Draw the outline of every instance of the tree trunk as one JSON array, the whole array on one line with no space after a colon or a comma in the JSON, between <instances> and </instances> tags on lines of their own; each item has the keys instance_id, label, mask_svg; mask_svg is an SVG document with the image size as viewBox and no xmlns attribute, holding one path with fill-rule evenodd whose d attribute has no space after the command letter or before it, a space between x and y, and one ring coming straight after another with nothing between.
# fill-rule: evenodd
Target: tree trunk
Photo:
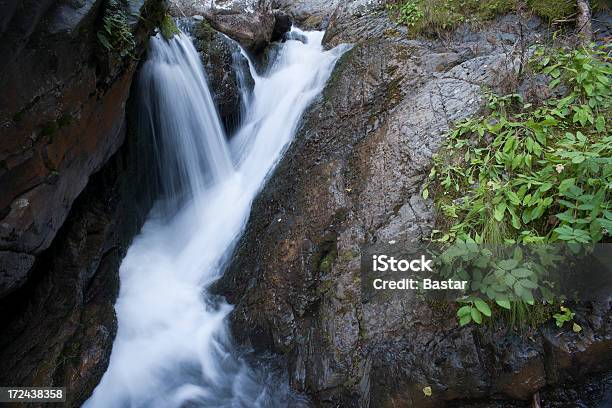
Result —
<instances>
[{"instance_id":1,"label":"tree trunk","mask_svg":"<svg viewBox=\"0 0 612 408\"><path fill-rule=\"evenodd\" d=\"M578 15L577 18L577 33L580 40L583 44L587 44L591 42L592 38L591 14L588 0L577 0Z\"/></svg>"}]
</instances>

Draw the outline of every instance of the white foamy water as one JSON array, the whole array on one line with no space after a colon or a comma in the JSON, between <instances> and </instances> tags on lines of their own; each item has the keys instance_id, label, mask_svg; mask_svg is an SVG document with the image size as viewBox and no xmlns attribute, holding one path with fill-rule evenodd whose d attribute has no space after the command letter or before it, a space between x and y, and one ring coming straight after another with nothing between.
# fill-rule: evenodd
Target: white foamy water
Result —
<instances>
[{"instance_id":1,"label":"white foamy water","mask_svg":"<svg viewBox=\"0 0 612 408\"><path fill-rule=\"evenodd\" d=\"M163 198L130 248L120 268L120 292L115 307L118 319L118 330L107 371L85 406L97 408L142 407L288 407L293 397L282 380L260 367L252 367L239 356L232 344L225 319L232 307L210 296L205 288L220 275L247 222L252 201L292 139L304 110L322 90L344 48L324 51L321 45L323 32L299 32L307 38L307 44L292 40L283 44L277 58L263 77L251 70L256 84L247 104L244 122L229 146L223 133L198 56L189 38L182 34L168 42L158 37L151 41L151 52L139 78L141 112L140 125L150 130L156 145Z\"/></svg>"}]
</instances>

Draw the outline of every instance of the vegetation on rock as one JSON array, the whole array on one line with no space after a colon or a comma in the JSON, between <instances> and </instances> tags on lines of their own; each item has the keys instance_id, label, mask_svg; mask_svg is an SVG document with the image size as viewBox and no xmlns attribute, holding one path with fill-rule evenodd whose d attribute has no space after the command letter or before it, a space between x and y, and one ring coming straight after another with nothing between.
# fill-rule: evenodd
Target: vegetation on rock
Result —
<instances>
[{"instance_id":1,"label":"vegetation on rock","mask_svg":"<svg viewBox=\"0 0 612 408\"><path fill-rule=\"evenodd\" d=\"M97 33L97 37L101 45L109 51L116 53L123 58L132 52L136 45L135 37L130 27L127 12L127 6L124 0L108 0L103 10L102 23L102 27Z\"/></svg>"},{"instance_id":2,"label":"vegetation on rock","mask_svg":"<svg viewBox=\"0 0 612 408\"><path fill-rule=\"evenodd\" d=\"M408 27L410 32L414 34L436 35L451 32L465 22L473 26L477 26L494 18L498 15L522 9L533 13L550 23L562 23L573 21L577 11L576 0L528 0L524 1L512 0L389 0L386 5L390 14L395 21ZM595 9L607 8L604 1L595 1L593 5Z\"/></svg>"},{"instance_id":3,"label":"vegetation on rock","mask_svg":"<svg viewBox=\"0 0 612 408\"><path fill-rule=\"evenodd\" d=\"M612 137L607 119L612 112L610 82L612 67L608 47L590 46L577 49L536 50L531 61L537 78L547 78L551 97L542 101L526 101L518 94L499 96L491 94L485 115L458 123L434 161L428 184L423 191L424 198L432 194L438 210L438 230L434 230L433 240L445 243L522 244L574 243L588 244L610 239L612 228ZM531 264L523 266L523 255L515 253L511 258L502 260L513 265L496 265L496 276L470 276L473 286L503 309L511 309L511 304L502 296L508 291L517 296L519 301L533 306L536 291L547 294L542 284L547 268ZM458 314L462 324L471 321L481 322L472 313L478 300L468 299L469 307L463 306ZM453 255L458 259L470 253L469 248L458 247Z\"/></svg>"},{"instance_id":4,"label":"vegetation on rock","mask_svg":"<svg viewBox=\"0 0 612 408\"><path fill-rule=\"evenodd\" d=\"M576 12L576 0L528 0L527 5L534 13L550 22L557 20L561 20L566 19Z\"/></svg>"},{"instance_id":5,"label":"vegetation on rock","mask_svg":"<svg viewBox=\"0 0 612 408\"><path fill-rule=\"evenodd\" d=\"M388 3L388 8L398 23L406 25L413 33L436 34L453 30L463 23L478 24L491 19L499 14L509 12L515 8L515 0L406 0L408 1L392 2Z\"/></svg>"}]
</instances>

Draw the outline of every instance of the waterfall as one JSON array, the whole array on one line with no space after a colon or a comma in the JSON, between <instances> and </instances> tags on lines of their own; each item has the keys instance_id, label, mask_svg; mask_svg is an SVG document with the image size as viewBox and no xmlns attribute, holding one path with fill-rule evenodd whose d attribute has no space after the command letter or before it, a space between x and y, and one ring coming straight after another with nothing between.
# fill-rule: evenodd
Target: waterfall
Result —
<instances>
[{"instance_id":1,"label":"waterfall","mask_svg":"<svg viewBox=\"0 0 612 408\"><path fill-rule=\"evenodd\" d=\"M306 42L290 40L281 46L275 60L263 76L259 76L251 66L255 84L247 102L242 125L228 147L198 56L189 38L182 34L169 41L158 36L152 39L150 55L139 76L140 126L150 134L156 147L162 200L132 244L120 268L120 291L115 307L118 320L118 329L108 369L90 399L85 403L85 407L283 407L296 405L299 398L290 393L286 382L264 368L248 364L233 346L225 318L231 310L231 306L207 293L207 286L220 276L227 260L246 226L252 202L290 142L306 108L322 90L344 48L325 51L321 44L323 32L304 32L294 29Z\"/></svg>"},{"instance_id":2,"label":"waterfall","mask_svg":"<svg viewBox=\"0 0 612 408\"><path fill-rule=\"evenodd\" d=\"M198 55L193 45L185 35L179 35L175 40L167 42L157 38L151 41L149 58L142 68L139 79L138 96L139 105L138 120L139 131L147 133L154 142L158 172L157 178L161 194L164 199L183 202L202 192L206 187L229 177L233 170L225 136L212 99Z\"/></svg>"}]
</instances>

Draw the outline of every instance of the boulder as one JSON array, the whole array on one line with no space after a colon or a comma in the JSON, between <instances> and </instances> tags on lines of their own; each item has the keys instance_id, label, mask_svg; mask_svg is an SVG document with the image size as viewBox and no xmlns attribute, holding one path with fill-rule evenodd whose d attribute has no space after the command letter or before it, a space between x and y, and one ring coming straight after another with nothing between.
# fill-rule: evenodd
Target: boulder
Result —
<instances>
[{"instance_id":1,"label":"boulder","mask_svg":"<svg viewBox=\"0 0 612 408\"><path fill-rule=\"evenodd\" d=\"M210 90L228 135L232 134L240 123L241 115L246 101L244 100L252 90L255 85L249 69L248 61L235 41L215 30L204 20L183 19L183 24L191 34L194 39L194 45L198 52L207 75Z\"/></svg>"},{"instance_id":2,"label":"boulder","mask_svg":"<svg viewBox=\"0 0 612 408\"><path fill-rule=\"evenodd\" d=\"M287 13L281 10L274 10L273 15L274 13L275 22L273 31L271 37L271 41L279 41L284 38L284 34L288 32L291 28L293 23L291 16Z\"/></svg>"},{"instance_id":3,"label":"boulder","mask_svg":"<svg viewBox=\"0 0 612 408\"><path fill-rule=\"evenodd\" d=\"M331 16L336 8L342 2L339 0L273 0L273 7L284 11L291 15L295 21L296 25L303 29L314 30L318 30L325 29L330 16Z\"/></svg>"},{"instance_id":4,"label":"boulder","mask_svg":"<svg viewBox=\"0 0 612 408\"><path fill-rule=\"evenodd\" d=\"M213 7L209 8L204 15L211 26L215 29L227 35L231 38L235 40L251 53L256 54L263 50L271 40L276 21L269 1L265 0L256 1L254 0L245 0L243 1L213 3Z\"/></svg>"}]
</instances>

